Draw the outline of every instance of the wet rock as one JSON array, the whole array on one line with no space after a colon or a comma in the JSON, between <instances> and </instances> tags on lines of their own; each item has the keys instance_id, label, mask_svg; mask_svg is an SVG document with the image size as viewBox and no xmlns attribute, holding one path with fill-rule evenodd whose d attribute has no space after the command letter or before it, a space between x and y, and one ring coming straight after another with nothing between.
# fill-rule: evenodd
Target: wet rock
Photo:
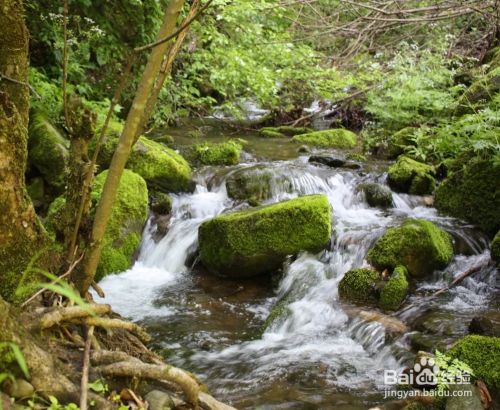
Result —
<instances>
[{"instance_id":1,"label":"wet rock","mask_svg":"<svg viewBox=\"0 0 500 410\"><path fill-rule=\"evenodd\" d=\"M160 215L167 215L171 213L172 207L172 201L170 197L166 194L161 192L154 192L152 195L151 205L151 209L155 214Z\"/></svg>"},{"instance_id":2,"label":"wet rock","mask_svg":"<svg viewBox=\"0 0 500 410\"><path fill-rule=\"evenodd\" d=\"M387 187L383 185L375 183L363 183L358 185L358 189L364 193L367 202L371 207L389 208L393 206L393 199L391 190Z\"/></svg>"},{"instance_id":3,"label":"wet rock","mask_svg":"<svg viewBox=\"0 0 500 410\"><path fill-rule=\"evenodd\" d=\"M368 311L362 310L358 312L357 316L363 320L377 322L383 325L388 332L394 334L403 334L407 332L408 328L405 323L400 320L396 318L379 312L373 311Z\"/></svg>"},{"instance_id":4,"label":"wet rock","mask_svg":"<svg viewBox=\"0 0 500 410\"><path fill-rule=\"evenodd\" d=\"M308 161L308 162L312 163L316 163L324 165L335 168L344 166L345 163L346 165L346 161L342 159L329 156L314 155L316 156L311 156Z\"/></svg>"},{"instance_id":5,"label":"wet rock","mask_svg":"<svg viewBox=\"0 0 500 410\"><path fill-rule=\"evenodd\" d=\"M378 287L381 280L380 275L376 271L369 269L361 268L359 269L354 269L347 272L339 283L338 289L339 295L342 299L357 303L366 304L375 304L378 302L379 292Z\"/></svg>"},{"instance_id":6,"label":"wet rock","mask_svg":"<svg viewBox=\"0 0 500 410\"><path fill-rule=\"evenodd\" d=\"M310 195L270 205L219 216L203 223L199 229L199 245L201 261L211 272L228 277L249 277L272 272L280 268L288 255L293 255L302 250L313 252L318 252L326 247L330 240L332 210L325 195Z\"/></svg>"},{"instance_id":7,"label":"wet rock","mask_svg":"<svg viewBox=\"0 0 500 410\"><path fill-rule=\"evenodd\" d=\"M498 231L492 241L491 246L491 257L493 261L500 262L500 231Z\"/></svg>"},{"instance_id":8,"label":"wet rock","mask_svg":"<svg viewBox=\"0 0 500 410\"><path fill-rule=\"evenodd\" d=\"M299 153L309 153L310 151L310 149L305 145L303 145L301 146L297 149L298 154Z\"/></svg>"},{"instance_id":9,"label":"wet rock","mask_svg":"<svg viewBox=\"0 0 500 410\"><path fill-rule=\"evenodd\" d=\"M497 320L493 320L485 316L477 316L472 319L469 325L468 329L470 334L474 334L479 335L500 337L500 315L498 315Z\"/></svg>"},{"instance_id":10,"label":"wet rock","mask_svg":"<svg viewBox=\"0 0 500 410\"><path fill-rule=\"evenodd\" d=\"M145 395L145 399L149 405L149 410L170 410L175 408L175 404L174 401L170 395L162 391L158 390L153 390Z\"/></svg>"},{"instance_id":11,"label":"wet rock","mask_svg":"<svg viewBox=\"0 0 500 410\"><path fill-rule=\"evenodd\" d=\"M403 192L418 195L432 194L435 187L434 168L429 165L421 163L405 156L400 156L395 164L390 167L388 173L388 182L391 188L399 192Z\"/></svg>"},{"instance_id":12,"label":"wet rock","mask_svg":"<svg viewBox=\"0 0 500 410\"><path fill-rule=\"evenodd\" d=\"M435 195L435 206L442 213L466 220L479 226L488 234L492 236L496 234L500 228L500 186L498 182L500 178L500 167L495 165L492 159L474 158L470 160L458 159L450 169L450 175L437 187Z\"/></svg>"},{"instance_id":13,"label":"wet rock","mask_svg":"<svg viewBox=\"0 0 500 410\"><path fill-rule=\"evenodd\" d=\"M420 278L431 274L434 270L441 269L447 266L453 255L452 241L450 235L429 221L412 219L404 222L401 226L388 229L376 242L368 252L367 259L370 264L381 271L387 269L392 270L401 265L406 267L410 276Z\"/></svg>"},{"instance_id":14,"label":"wet rock","mask_svg":"<svg viewBox=\"0 0 500 410\"><path fill-rule=\"evenodd\" d=\"M298 135L292 138L293 142L304 144L317 147L346 149L355 147L357 142L357 135L350 131L343 129L331 129L329 130L319 131Z\"/></svg>"},{"instance_id":15,"label":"wet rock","mask_svg":"<svg viewBox=\"0 0 500 410\"><path fill-rule=\"evenodd\" d=\"M417 332L412 332L409 336L409 340L411 347L413 351L432 351L436 350L444 351L446 348L446 344L443 340L442 336L431 335L416 331Z\"/></svg>"},{"instance_id":16,"label":"wet rock","mask_svg":"<svg viewBox=\"0 0 500 410\"><path fill-rule=\"evenodd\" d=\"M478 388L472 384L449 384L450 398L449 396L446 401L445 410L485 410L481 402L481 397Z\"/></svg>"}]
</instances>

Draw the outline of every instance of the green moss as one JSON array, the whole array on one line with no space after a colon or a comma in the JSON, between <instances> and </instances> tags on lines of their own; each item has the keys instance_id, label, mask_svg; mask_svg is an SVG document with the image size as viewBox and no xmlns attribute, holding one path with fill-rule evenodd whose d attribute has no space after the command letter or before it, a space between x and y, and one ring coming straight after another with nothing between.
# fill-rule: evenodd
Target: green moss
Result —
<instances>
[{"instance_id":1,"label":"green moss","mask_svg":"<svg viewBox=\"0 0 500 410\"><path fill-rule=\"evenodd\" d=\"M500 389L500 338L474 335L468 335L456 342L446 354L454 359L458 359L464 362L470 366L474 373L475 377L482 380L491 388Z\"/></svg>"},{"instance_id":2,"label":"green moss","mask_svg":"<svg viewBox=\"0 0 500 410\"><path fill-rule=\"evenodd\" d=\"M479 226L487 233L493 237L500 228L500 190L498 182L500 178L500 166L494 164L492 160L481 158L474 158L467 162L454 166L455 171L437 187L435 198L435 206L440 212L466 220Z\"/></svg>"},{"instance_id":3,"label":"green moss","mask_svg":"<svg viewBox=\"0 0 500 410\"><path fill-rule=\"evenodd\" d=\"M450 261L453 255L453 250L452 241L450 235L436 226L431 222L423 220L412 219L404 222L401 226L388 229L383 236L378 239L368 253L367 258L368 262L377 269L382 270L387 269L392 270L401 265L405 266L412 277L423 277L431 273L435 270L445 268Z\"/></svg>"},{"instance_id":4,"label":"green moss","mask_svg":"<svg viewBox=\"0 0 500 410\"><path fill-rule=\"evenodd\" d=\"M120 181L116 200L113 206L111 217L104 236L101 258L96 275L97 280L110 273L123 271L129 268L135 253L141 241L142 230L148 216L148 192L146 184L142 177L129 170L125 170ZM100 197L107 174L106 170L96 177L91 196L94 209Z\"/></svg>"},{"instance_id":5,"label":"green moss","mask_svg":"<svg viewBox=\"0 0 500 410\"><path fill-rule=\"evenodd\" d=\"M231 140L226 142L218 143L203 143L194 145L187 148L186 155L190 163L196 166L205 165L235 165L239 163L242 146L239 142Z\"/></svg>"},{"instance_id":6,"label":"green moss","mask_svg":"<svg viewBox=\"0 0 500 410\"><path fill-rule=\"evenodd\" d=\"M32 179L27 187L27 192L35 206L36 206L42 203L44 199L44 182L42 178L41 177L37 177Z\"/></svg>"},{"instance_id":7,"label":"green moss","mask_svg":"<svg viewBox=\"0 0 500 410\"><path fill-rule=\"evenodd\" d=\"M64 196L60 196L53 201L50 205L48 209L47 215L43 222L47 230L51 236L58 240L63 241L64 220L64 216L63 214L66 201L65 200Z\"/></svg>"},{"instance_id":8,"label":"green moss","mask_svg":"<svg viewBox=\"0 0 500 410\"><path fill-rule=\"evenodd\" d=\"M339 295L342 299L357 303L370 304L377 304L378 296L377 286L380 280L379 273L371 269L359 268L361 269L354 269L347 272L339 283L338 289Z\"/></svg>"},{"instance_id":9,"label":"green moss","mask_svg":"<svg viewBox=\"0 0 500 410\"><path fill-rule=\"evenodd\" d=\"M69 157L69 142L62 135L42 114L32 111L30 118L28 152L29 163L37 169L48 184L59 189L64 189Z\"/></svg>"},{"instance_id":10,"label":"green moss","mask_svg":"<svg viewBox=\"0 0 500 410\"><path fill-rule=\"evenodd\" d=\"M389 208L393 206L393 201L392 194L391 190L387 187L383 185L375 183L363 183L358 186L358 189L362 191L365 195L366 200L369 205L373 207Z\"/></svg>"},{"instance_id":11,"label":"green moss","mask_svg":"<svg viewBox=\"0 0 500 410\"><path fill-rule=\"evenodd\" d=\"M295 142L319 147L344 148L354 148L357 142L357 135L350 131L343 129L332 129L328 130L320 131L294 136L292 140Z\"/></svg>"},{"instance_id":12,"label":"green moss","mask_svg":"<svg viewBox=\"0 0 500 410\"><path fill-rule=\"evenodd\" d=\"M397 310L401 305L408 294L409 286L407 275L407 269L403 266L397 266L389 280L383 288L380 294L379 306L385 310Z\"/></svg>"},{"instance_id":13,"label":"green moss","mask_svg":"<svg viewBox=\"0 0 500 410\"><path fill-rule=\"evenodd\" d=\"M491 246L491 259L497 262L500 262L500 231L498 231L492 241Z\"/></svg>"},{"instance_id":14,"label":"green moss","mask_svg":"<svg viewBox=\"0 0 500 410\"><path fill-rule=\"evenodd\" d=\"M325 248L329 243L331 232L331 208L326 196L321 195L306 196L272 205L264 206L220 216L205 222L199 227L199 244L201 261L212 272L227 276L246 277L274 271L280 268L287 256L295 254L302 250L317 252Z\"/></svg>"},{"instance_id":15,"label":"green moss","mask_svg":"<svg viewBox=\"0 0 500 410\"><path fill-rule=\"evenodd\" d=\"M184 158L173 150L157 142L152 141L145 137L140 137L134 146L128 161L126 167L144 178L150 187L171 192L176 192L189 191L191 187L191 170L189 165ZM118 144L118 136L110 134L105 139L101 147L98 160L100 167L104 169L108 168L115 150ZM95 140L93 142L91 152L95 147Z\"/></svg>"},{"instance_id":16,"label":"green moss","mask_svg":"<svg viewBox=\"0 0 500 410\"><path fill-rule=\"evenodd\" d=\"M258 167L249 168L239 169L229 175L226 180L226 189L229 197L236 200L245 201L254 206L259 204L263 201L272 198L272 183L273 175L269 170ZM280 182L285 189L290 184L288 180L284 176Z\"/></svg>"},{"instance_id":17,"label":"green moss","mask_svg":"<svg viewBox=\"0 0 500 410\"><path fill-rule=\"evenodd\" d=\"M271 138L277 138L292 137L298 135L309 133L313 132L313 130L305 127L281 126L277 127L266 127L259 129L259 133L262 137Z\"/></svg>"},{"instance_id":18,"label":"green moss","mask_svg":"<svg viewBox=\"0 0 500 410\"><path fill-rule=\"evenodd\" d=\"M349 153L346 157L346 159L355 161L362 162L367 161L367 157L364 155L360 153Z\"/></svg>"},{"instance_id":19,"label":"green moss","mask_svg":"<svg viewBox=\"0 0 500 410\"><path fill-rule=\"evenodd\" d=\"M412 140L416 129L412 127L407 127L398 131L391 136L388 142L388 154L389 158L396 158L400 155L404 153L406 147L415 144Z\"/></svg>"},{"instance_id":20,"label":"green moss","mask_svg":"<svg viewBox=\"0 0 500 410\"><path fill-rule=\"evenodd\" d=\"M434 169L432 166L418 162L406 156L400 156L395 164L390 167L388 173L388 182L391 187L397 191L402 192L406 192L417 195L431 194L435 189Z\"/></svg>"},{"instance_id":21,"label":"green moss","mask_svg":"<svg viewBox=\"0 0 500 410\"><path fill-rule=\"evenodd\" d=\"M172 207L172 201L170 197L166 194L161 192L154 192L152 195L151 207L152 211L157 214L164 215L170 214Z\"/></svg>"},{"instance_id":22,"label":"green moss","mask_svg":"<svg viewBox=\"0 0 500 410\"><path fill-rule=\"evenodd\" d=\"M472 83L470 87L466 90L459 100L456 112L457 115L461 115L474 112L482 108L491 101L494 96L500 91L500 67L493 67L489 70L486 75L482 76Z\"/></svg>"},{"instance_id":23,"label":"green moss","mask_svg":"<svg viewBox=\"0 0 500 410\"><path fill-rule=\"evenodd\" d=\"M280 299L273 307L270 312L263 325L262 324L260 335L273 323L277 322L278 320L281 322L285 320L291 313L291 311L288 307L290 302L286 295Z\"/></svg>"},{"instance_id":24,"label":"green moss","mask_svg":"<svg viewBox=\"0 0 500 410\"><path fill-rule=\"evenodd\" d=\"M174 144L175 140L173 136L169 135L162 135L162 136L154 138L154 141L160 143L170 146Z\"/></svg>"}]
</instances>

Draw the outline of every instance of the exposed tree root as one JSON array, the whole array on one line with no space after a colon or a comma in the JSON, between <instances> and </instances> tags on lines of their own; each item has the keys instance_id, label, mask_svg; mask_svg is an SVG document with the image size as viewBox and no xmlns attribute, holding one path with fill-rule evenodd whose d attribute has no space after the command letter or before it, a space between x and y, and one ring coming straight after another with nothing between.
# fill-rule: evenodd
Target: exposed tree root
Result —
<instances>
[{"instance_id":1,"label":"exposed tree root","mask_svg":"<svg viewBox=\"0 0 500 410\"><path fill-rule=\"evenodd\" d=\"M86 318L93 315L102 315L111 313L111 306L103 304L94 304L89 306L89 308L85 308L78 306L74 306L59 308L50 308L49 311L42 316L39 323L41 329L47 329L64 322L73 321L71 320Z\"/></svg>"},{"instance_id":2,"label":"exposed tree root","mask_svg":"<svg viewBox=\"0 0 500 410\"><path fill-rule=\"evenodd\" d=\"M83 319L84 323L90 326L100 327L114 329L123 329L131 332L135 334L144 342L150 342L151 338L141 327L136 324L131 322L118 319L105 318L95 317L90 317ZM72 322L81 322L79 319Z\"/></svg>"}]
</instances>

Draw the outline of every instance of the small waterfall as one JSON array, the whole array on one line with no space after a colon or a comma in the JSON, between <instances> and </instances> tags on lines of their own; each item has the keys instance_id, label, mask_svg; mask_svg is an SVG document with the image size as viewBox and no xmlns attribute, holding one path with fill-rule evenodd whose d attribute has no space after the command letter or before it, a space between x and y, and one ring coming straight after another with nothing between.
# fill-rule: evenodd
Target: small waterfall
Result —
<instances>
[{"instance_id":1,"label":"small waterfall","mask_svg":"<svg viewBox=\"0 0 500 410\"><path fill-rule=\"evenodd\" d=\"M312 165L299 158L294 161L280 161L259 164L271 177L271 198L264 203L273 203L302 195L322 193L328 197L333 209L333 241L330 248L316 255L304 253L287 263L274 295L239 302L236 296L210 298L198 291L192 283L196 278L185 264L190 253L196 248L198 227L203 221L240 206L226 196L225 179L235 171L256 166L252 164L241 164L217 177L206 168L198 176L198 185L194 194L173 195L173 209L168 233L156 243L152 238L156 227L149 222L145 229L139 259L129 271L106 277L100 284L106 294L106 299L119 313L139 321L147 319L148 324L158 322L167 317L181 321L195 319L186 336L178 336L174 330L169 335L174 340L156 340L160 347L177 346L183 353L169 357L171 363L192 369L206 379L213 392L241 404L245 408L255 408L255 402L248 398L257 396L284 403L288 398L281 396L270 399L271 391L285 391L289 380L303 396L300 400L317 400L317 386L326 386L333 392L351 389L374 393L381 387L383 369L400 369L408 355L396 353L405 349L404 341L388 337L388 332L382 323L364 320L344 310L338 296L338 283L349 269L366 265L364 258L371 245L388 227L397 225L406 218L423 218L431 220L450 232L469 254L456 256L448 268L434 277L418 284L418 295L411 298L417 307L402 312L398 317L405 320L420 313L419 296L442 287L464 270L485 262L489 257L486 240L482 235L470 235L470 227L453 219L441 217L419 197L393 193L395 208L388 210L370 208L356 187L368 177L352 171L341 171ZM481 310L493 296L496 278L494 268L488 268L450 291L445 304L440 301L425 302L425 309L436 307L448 310ZM278 302L286 308L264 331L257 331L264 319ZM242 331L235 338L222 330L224 322ZM208 349L200 347L199 338L213 343ZM178 285L187 278L191 281L180 293ZM210 286L217 287L225 280L213 278ZM253 289L249 284L242 284L242 289ZM227 293L231 296L241 291L237 289ZM204 324L213 322L214 330ZM310 391L310 382L316 389Z\"/></svg>"}]
</instances>

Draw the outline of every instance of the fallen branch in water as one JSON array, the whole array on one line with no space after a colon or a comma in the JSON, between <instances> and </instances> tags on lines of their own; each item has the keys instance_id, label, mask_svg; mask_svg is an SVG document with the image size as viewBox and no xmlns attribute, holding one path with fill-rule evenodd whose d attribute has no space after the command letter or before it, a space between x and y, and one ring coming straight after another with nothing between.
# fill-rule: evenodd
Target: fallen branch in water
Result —
<instances>
[{"instance_id":1,"label":"fallen branch in water","mask_svg":"<svg viewBox=\"0 0 500 410\"><path fill-rule=\"evenodd\" d=\"M437 291L430 296L433 297L441 294L447 291L448 291L455 286L459 284L466 278L474 273L475 273L481 270L481 269L485 266L481 265L470 269L466 271L461 274L455 279L452 281L450 285Z\"/></svg>"}]
</instances>

